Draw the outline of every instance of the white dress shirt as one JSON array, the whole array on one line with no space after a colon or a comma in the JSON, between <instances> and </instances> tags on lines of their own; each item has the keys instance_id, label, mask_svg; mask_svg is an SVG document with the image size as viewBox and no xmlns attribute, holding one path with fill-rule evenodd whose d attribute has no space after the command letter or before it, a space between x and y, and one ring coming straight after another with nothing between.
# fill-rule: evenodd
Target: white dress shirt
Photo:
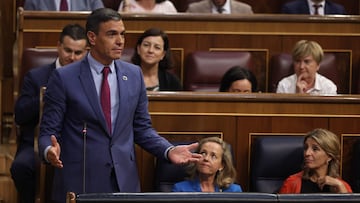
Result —
<instances>
[{"instance_id":1,"label":"white dress shirt","mask_svg":"<svg viewBox=\"0 0 360 203\"><path fill-rule=\"evenodd\" d=\"M318 15L324 15L325 13L325 0L321 1L320 3L316 3L311 0L308 0L309 10L310 14L313 15L315 14L315 7L312 5L317 4L322 6L318 8Z\"/></svg>"},{"instance_id":2,"label":"white dress shirt","mask_svg":"<svg viewBox=\"0 0 360 203\"><path fill-rule=\"evenodd\" d=\"M222 14L231 14L231 11L230 0L226 0L226 1L222 8L223 10ZM219 14L218 9L213 3L212 5L212 13L217 14Z\"/></svg>"},{"instance_id":3,"label":"white dress shirt","mask_svg":"<svg viewBox=\"0 0 360 203\"><path fill-rule=\"evenodd\" d=\"M325 77L317 73L316 72L315 83L315 84L313 88L309 89L306 93L314 95L336 95L337 93L337 87L332 81ZM293 75L283 78L278 84L276 92L279 93L296 93L296 86L297 78L296 74L293 74Z\"/></svg>"}]
</instances>

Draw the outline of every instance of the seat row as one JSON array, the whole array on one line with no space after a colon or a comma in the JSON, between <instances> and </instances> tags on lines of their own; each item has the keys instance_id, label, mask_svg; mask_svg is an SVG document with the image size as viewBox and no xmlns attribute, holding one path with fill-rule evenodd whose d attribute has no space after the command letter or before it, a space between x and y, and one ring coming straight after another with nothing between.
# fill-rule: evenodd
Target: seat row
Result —
<instances>
[{"instance_id":1,"label":"seat row","mask_svg":"<svg viewBox=\"0 0 360 203\"><path fill-rule=\"evenodd\" d=\"M253 136L250 140L250 147L249 182L249 191L252 192L276 194L282 185L284 180L291 175L296 173L302 170L303 156L303 143L304 135L300 134L286 135L282 135L269 135ZM156 160L154 190L160 192L171 192L174 183L184 180L186 177L186 169L182 166L175 165L163 160ZM360 188L359 187L358 172L352 169L351 174L347 174L348 177L343 177L351 186L354 192L359 192ZM351 167L355 169L359 168L358 163L360 159L360 155L359 150L353 150L353 153L350 158L352 163ZM353 147L355 149L360 145L360 138L357 138ZM234 164L243 164L241 163L237 163L235 159Z\"/></svg>"},{"instance_id":2,"label":"seat row","mask_svg":"<svg viewBox=\"0 0 360 203\"><path fill-rule=\"evenodd\" d=\"M251 51L196 51L186 55L183 66L178 66L172 71L181 79L185 91L213 91L217 92L223 75L227 70L233 66L238 65L251 70L255 75L258 81L258 92L275 92L277 84L282 78L293 73L292 62L292 56L288 53L279 53L271 56L269 62L267 62L266 56L259 56L259 54ZM352 70L351 57L351 53L343 52L325 52L324 58L320 65L319 73L333 81L337 86L339 94L359 93L360 88L360 83L358 79L358 70ZM56 49L48 49L28 48L23 51L22 64L20 70L18 70L18 81L14 81L21 86L23 77L26 72L32 68L47 64L54 62L57 55ZM128 48L124 50L122 59L129 62L133 53L133 49Z\"/></svg>"}]
</instances>

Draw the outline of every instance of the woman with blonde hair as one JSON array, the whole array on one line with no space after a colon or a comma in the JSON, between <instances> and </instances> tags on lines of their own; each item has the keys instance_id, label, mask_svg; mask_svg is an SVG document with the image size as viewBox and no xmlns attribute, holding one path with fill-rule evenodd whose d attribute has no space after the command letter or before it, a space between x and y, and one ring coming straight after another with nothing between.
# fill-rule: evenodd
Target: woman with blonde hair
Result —
<instances>
[{"instance_id":1,"label":"woman with blonde hair","mask_svg":"<svg viewBox=\"0 0 360 203\"><path fill-rule=\"evenodd\" d=\"M331 80L320 74L318 72L320 68L320 64L323 59L324 55L323 49L318 43L314 41L304 40L299 40L295 45L292 51L293 68L295 73L289 76L282 79L278 84L276 92L279 93L297 93L319 95L324 94L337 95L337 87Z\"/></svg>"},{"instance_id":2,"label":"woman with blonde hair","mask_svg":"<svg viewBox=\"0 0 360 203\"><path fill-rule=\"evenodd\" d=\"M352 190L348 183L341 179L339 174L340 156L340 143L338 137L333 133L324 129L318 128L308 133L304 139L304 167L302 171L291 176L286 179L279 193L326 193L330 192L335 193L352 193Z\"/></svg>"},{"instance_id":3,"label":"woman with blonde hair","mask_svg":"<svg viewBox=\"0 0 360 203\"><path fill-rule=\"evenodd\" d=\"M200 140L198 148L196 152L202 155L202 158L196 163L189 165L188 171L191 179L176 183L173 187L173 192L242 192L240 185L234 183L236 176L236 171L233 165L231 152L229 144L228 144L221 139L217 137L210 137Z\"/></svg>"}]
</instances>

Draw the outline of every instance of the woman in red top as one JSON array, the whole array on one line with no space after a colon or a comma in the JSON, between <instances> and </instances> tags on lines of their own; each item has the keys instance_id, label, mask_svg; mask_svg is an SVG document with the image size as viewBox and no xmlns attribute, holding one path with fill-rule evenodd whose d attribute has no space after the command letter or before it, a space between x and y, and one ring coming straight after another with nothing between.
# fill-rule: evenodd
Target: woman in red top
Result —
<instances>
[{"instance_id":1,"label":"woman in red top","mask_svg":"<svg viewBox=\"0 0 360 203\"><path fill-rule=\"evenodd\" d=\"M340 145L338 137L333 133L324 129L315 129L307 134L304 139L304 169L300 172L290 176L284 182L279 192L280 193L352 193L352 190L348 183L347 183L339 177L340 151Z\"/></svg>"}]
</instances>

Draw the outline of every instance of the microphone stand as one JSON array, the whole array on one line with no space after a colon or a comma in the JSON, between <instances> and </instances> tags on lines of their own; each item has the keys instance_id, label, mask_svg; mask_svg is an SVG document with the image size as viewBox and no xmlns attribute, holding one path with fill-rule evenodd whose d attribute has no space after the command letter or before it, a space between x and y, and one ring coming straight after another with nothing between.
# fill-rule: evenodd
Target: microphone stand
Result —
<instances>
[{"instance_id":1,"label":"microphone stand","mask_svg":"<svg viewBox=\"0 0 360 203\"><path fill-rule=\"evenodd\" d=\"M86 144L87 130L87 126L86 122L84 122L83 131L82 130L83 138L83 194L87 193L86 192L86 184L85 186L86 182Z\"/></svg>"}]
</instances>

